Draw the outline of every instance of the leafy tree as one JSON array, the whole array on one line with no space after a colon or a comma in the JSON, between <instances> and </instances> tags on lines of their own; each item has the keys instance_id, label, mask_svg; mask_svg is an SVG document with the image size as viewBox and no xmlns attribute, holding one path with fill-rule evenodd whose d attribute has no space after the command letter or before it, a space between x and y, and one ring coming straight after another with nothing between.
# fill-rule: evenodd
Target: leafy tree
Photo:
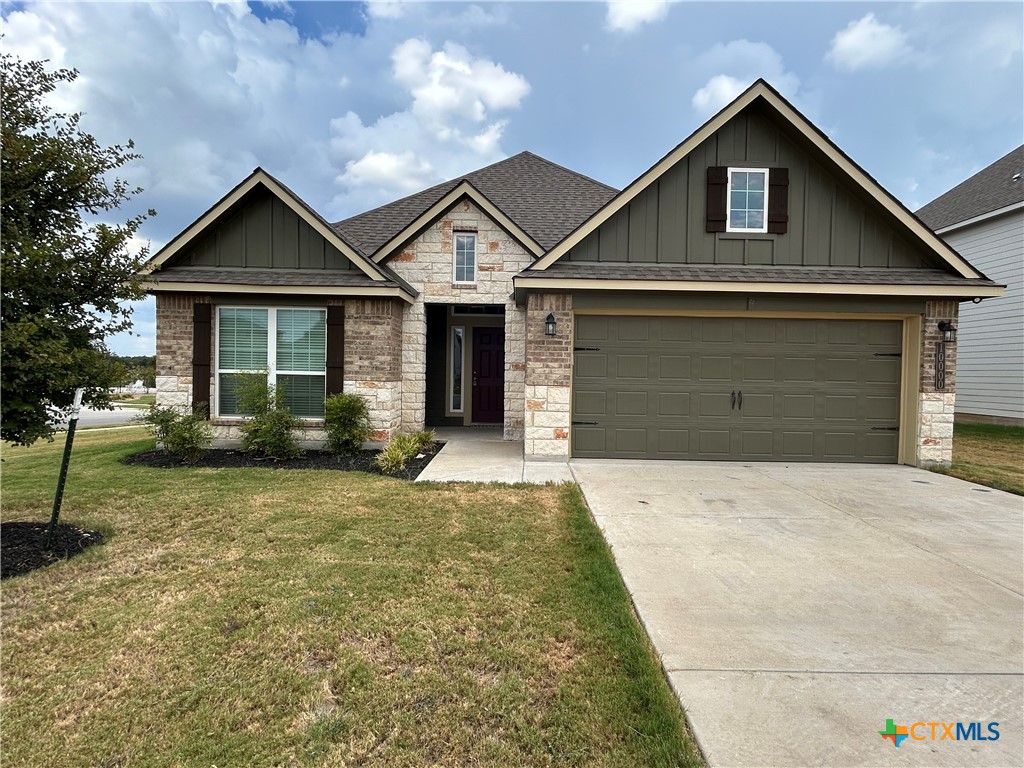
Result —
<instances>
[{"instance_id":1,"label":"leafy tree","mask_svg":"<svg viewBox=\"0 0 1024 768\"><path fill-rule=\"evenodd\" d=\"M80 127L81 113L56 113L46 100L53 90L78 78L77 70L48 70L43 62L21 60L4 53L0 59L0 131L2 135L0 202L0 287L2 291L2 358L0 362L0 439L26 445L52 434L46 406L69 407L76 387L86 387L85 403L106 406L117 368L103 343L106 336L131 327L131 308L120 303L142 296L133 278L148 255L146 250L134 255L128 251L129 242L151 210L119 224L106 223L105 217L140 192L112 172L138 157L132 143L103 147Z\"/></svg>"}]
</instances>

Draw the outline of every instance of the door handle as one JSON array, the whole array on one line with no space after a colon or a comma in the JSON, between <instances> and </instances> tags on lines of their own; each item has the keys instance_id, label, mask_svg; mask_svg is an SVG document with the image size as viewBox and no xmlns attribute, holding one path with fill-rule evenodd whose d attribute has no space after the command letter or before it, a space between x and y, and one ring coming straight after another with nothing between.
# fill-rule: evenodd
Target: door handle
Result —
<instances>
[{"instance_id":1,"label":"door handle","mask_svg":"<svg viewBox=\"0 0 1024 768\"><path fill-rule=\"evenodd\" d=\"M731 393L731 409L735 409L737 400L737 394L735 390L734 389Z\"/></svg>"},{"instance_id":2,"label":"door handle","mask_svg":"<svg viewBox=\"0 0 1024 768\"><path fill-rule=\"evenodd\" d=\"M742 410L743 398L742 391L738 391L738 404L739 410Z\"/></svg>"}]
</instances>

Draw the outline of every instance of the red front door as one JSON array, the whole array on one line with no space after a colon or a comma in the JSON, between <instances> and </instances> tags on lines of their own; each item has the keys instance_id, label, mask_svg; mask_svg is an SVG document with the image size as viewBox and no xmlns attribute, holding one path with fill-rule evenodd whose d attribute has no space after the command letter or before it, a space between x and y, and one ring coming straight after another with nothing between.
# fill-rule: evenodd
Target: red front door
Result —
<instances>
[{"instance_id":1,"label":"red front door","mask_svg":"<svg viewBox=\"0 0 1024 768\"><path fill-rule=\"evenodd\" d=\"M503 423L504 388L504 327L475 327L473 331L472 404L471 418L474 423Z\"/></svg>"}]
</instances>

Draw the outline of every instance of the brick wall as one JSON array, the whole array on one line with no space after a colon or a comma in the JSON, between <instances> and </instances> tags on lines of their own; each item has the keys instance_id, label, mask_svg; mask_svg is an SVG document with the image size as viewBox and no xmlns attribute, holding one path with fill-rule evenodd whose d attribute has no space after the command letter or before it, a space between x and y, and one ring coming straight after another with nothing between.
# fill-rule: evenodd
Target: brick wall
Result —
<instances>
[{"instance_id":1,"label":"brick wall","mask_svg":"<svg viewBox=\"0 0 1024 768\"><path fill-rule=\"evenodd\" d=\"M572 297L568 294L533 293L529 296L526 317L526 353L524 447L526 458L544 458L565 459L569 458L569 443L571 412L571 387L573 352L573 332ZM553 314L556 321L556 334L553 338L545 335L547 314Z\"/></svg>"},{"instance_id":2,"label":"brick wall","mask_svg":"<svg viewBox=\"0 0 1024 768\"><path fill-rule=\"evenodd\" d=\"M942 333L938 328L938 322L948 320L957 325L959 304L951 300L927 301L922 327L921 344L920 403L918 430L918 464L922 466L947 465L952 462L952 450L956 372L956 344L945 344L945 387L937 389L935 380L937 345L942 339Z\"/></svg>"},{"instance_id":3,"label":"brick wall","mask_svg":"<svg viewBox=\"0 0 1024 768\"><path fill-rule=\"evenodd\" d=\"M532 262L532 256L474 204L464 199L389 261L387 265L421 293L415 303L404 308L402 349L402 430L422 430L425 421L426 373L426 331L425 304L480 304L503 305L505 310L504 439L521 439L523 435L523 410L525 367L525 311L514 304L512 277ZM461 230L477 232L477 277L474 285L453 284L453 233Z\"/></svg>"}]
</instances>

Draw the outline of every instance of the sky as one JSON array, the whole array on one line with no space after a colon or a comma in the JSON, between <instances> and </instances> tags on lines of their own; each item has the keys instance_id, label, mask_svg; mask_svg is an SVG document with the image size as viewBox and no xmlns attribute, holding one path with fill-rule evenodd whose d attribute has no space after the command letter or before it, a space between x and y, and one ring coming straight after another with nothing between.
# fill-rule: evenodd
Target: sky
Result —
<instances>
[{"instance_id":1,"label":"sky","mask_svg":"<svg viewBox=\"0 0 1024 768\"><path fill-rule=\"evenodd\" d=\"M25 59L49 59L52 66L79 69L78 81L52 95L55 108L85 113L81 125L105 145L133 139L142 157L119 174L144 189L120 218L154 207L158 215L144 223L137 239L157 251L259 165L280 179L329 220L338 220L526 150L621 189L760 76L767 80L905 205L915 210L1024 142L1024 3L930 2L568 2L444 3L422 2L200 2L152 3L0 2L4 36L0 47ZM134 332L107 341L118 355L154 354L154 304L151 298L136 304Z\"/></svg>"}]
</instances>

